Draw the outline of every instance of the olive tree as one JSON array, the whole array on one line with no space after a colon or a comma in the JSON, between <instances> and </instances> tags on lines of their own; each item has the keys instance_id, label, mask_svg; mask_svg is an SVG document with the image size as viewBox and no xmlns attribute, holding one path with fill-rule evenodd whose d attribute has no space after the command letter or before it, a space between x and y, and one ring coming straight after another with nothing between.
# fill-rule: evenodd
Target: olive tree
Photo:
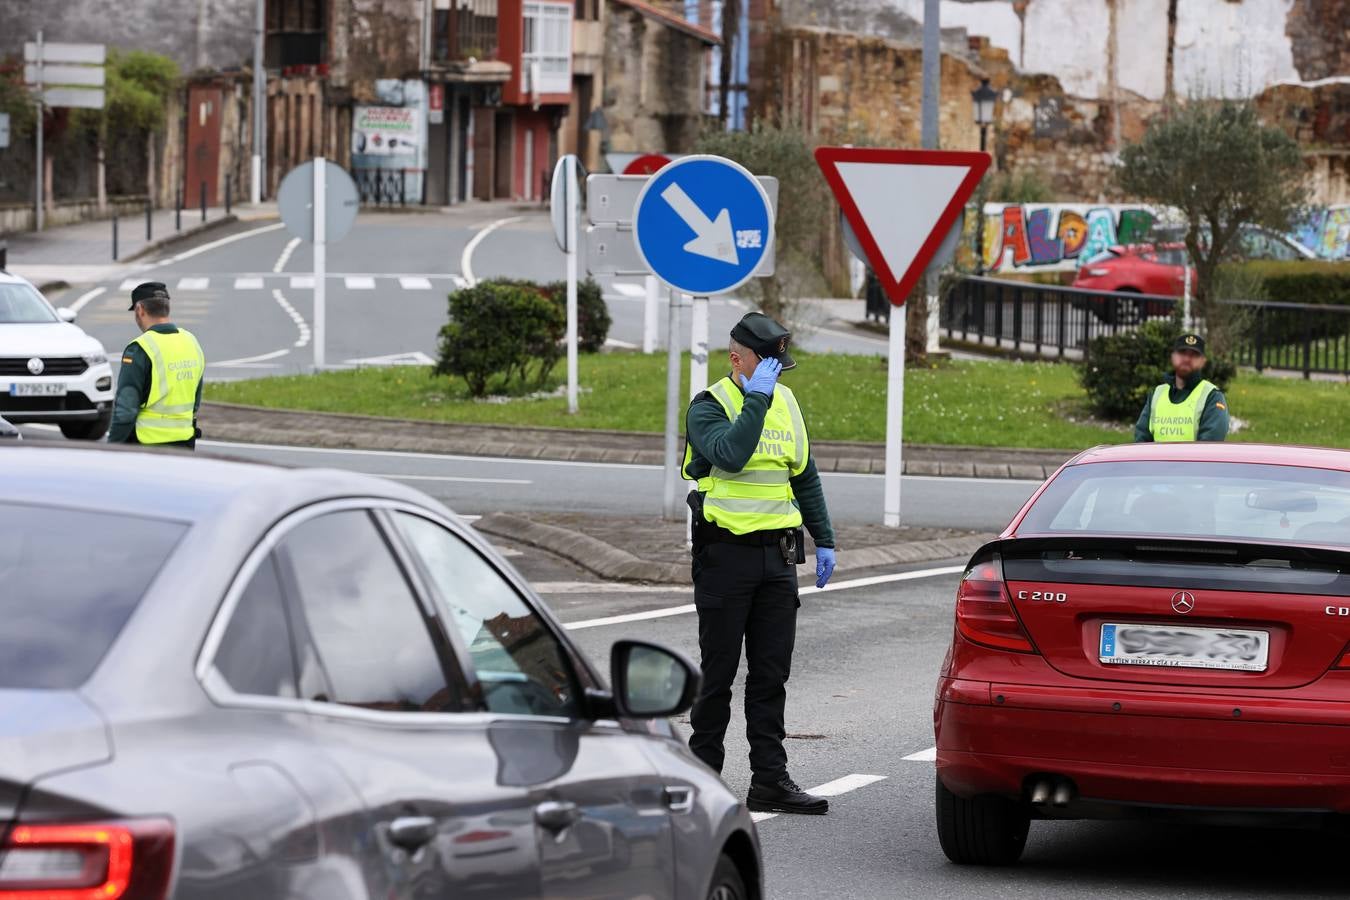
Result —
<instances>
[{"instance_id":1,"label":"olive tree","mask_svg":"<svg viewBox=\"0 0 1350 900\"><path fill-rule=\"evenodd\" d=\"M1151 124L1140 141L1123 149L1117 174L1120 187L1128 195L1180 210L1186 226L1185 243L1195 268L1196 314L1209 321L1219 264L1237 251L1242 227L1255 225L1286 232L1306 201L1305 166L1298 144L1281 129L1261 123L1251 103L1227 100L1209 101L1194 99L1182 107L1169 107L1168 113Z\"/></svg>"}]
</instances>

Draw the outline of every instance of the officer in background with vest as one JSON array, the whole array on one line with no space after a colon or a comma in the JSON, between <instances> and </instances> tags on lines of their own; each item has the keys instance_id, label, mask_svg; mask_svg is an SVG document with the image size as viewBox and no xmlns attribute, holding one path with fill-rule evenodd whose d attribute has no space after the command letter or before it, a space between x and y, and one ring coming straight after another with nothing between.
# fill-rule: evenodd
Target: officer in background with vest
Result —
<instances>
[{"instance_id":1,"label":"officer in background with vest","mask_svg":"<svg viewBox=\"0 0 1350 900\"><path fill-rule=\"evenodd\" d=\"M193 449L200 432L197 426L197 412L200 406L205 363L203 351L193 335L170 322L170 297L164 283L148 282L137 286L132 292L130 309L142 334L124 349L108 442L182 447Z\"/></svg>"},{"instance_id":2,"label":"officer in background with vest","mask_svg":"<svg viewBox=\"0 0 1350 900\"><path fill-rule=\"evenodd\" d=\"M684 477L698 482L689 502L694 509L692 570L698 616L703 685L691 713L691 751L716 772L722 773L732 690L744 644L747 662L745 710L752 780L746 804L753 811L825 814L829 802L804 792L789 776L784 746L786 683L789 678L798 606L797 564L805 562L802 526L810 531L816 546L817 587L826 585L835 567L834 536L800 407L791 391L777 382L780 373L796 366L787 350L792 335L767 315L750 312L732 329L729 355L732 373L693 399L687 414Z\"/></svg>"},{"instance_id":3,"label":"officer in background with vest","mask_svg":"<svg viewBox=\"0 0 1350 900\"><path fill-rule=\"evenodd\" d=\"M1229 415L1224 395L1213 383L1201 377L1206 363L1204 339L1197 334L1182 334L1174 343L1171 358L1174 376L1170 383L1159 384L1151 394L1135 426L1134 442L1222 441L1226 438L1229 426Z\"/></svg>"}]
</instances>

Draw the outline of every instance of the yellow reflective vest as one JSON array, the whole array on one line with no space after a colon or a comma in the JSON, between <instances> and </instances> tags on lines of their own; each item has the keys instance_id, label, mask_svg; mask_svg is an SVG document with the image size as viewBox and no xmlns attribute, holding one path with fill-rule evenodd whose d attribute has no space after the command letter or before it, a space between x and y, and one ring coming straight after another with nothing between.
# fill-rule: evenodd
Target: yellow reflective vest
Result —
<instances>
[{"instance_id":1,"label":"yellow reflective vest","mask_svg":"<svg viewBox=\"0 0 1350 900\"><path fill-rule=\"evenodd\" d=\"M801 410L791 390L779 383L776 387L756 450L742 470L733 472L713 466L709 474L697 480L697 489L704 494L703 511L707 520L736 534L801 527L803 521L789 480L805 471L809 458L809 442ZM742 392L728 376L711 386L709 392L720 404L730 420L734 421L740 415L745 399ZM684 464L684 477L691 478L688 468L693 456L692 447L687 447Z\"/></svg>"},{"instance_id":2,"label":"yellow reflective vest","mask_svg":"<svg viewBox=\"0 0 1350 900\"><path fill-rule=\"evenodd\" d=\"M1198 439L1200 421L1210 394L1218 388L1208 380L1201 380L1182 404L1170 402L1170 389L1167 384L1157 385L1151 401L1149 427L1155 442L1192 442Z\"/></svg>"},{"instance_id":3,"label":"yellow reflective vest","mask_svg":"<svg viewBox=\"0 0 1350 900\"><path fill-rule=\"evenodd\" d=\"M137 416L135 427L137 441L142 444L158 444L188 441L195 437L194 417L197 389L204 375L205 361L203 351L193 335L180 328L176 333L164 334L149 329L135 340L146 353L151 363L151 375L149 393Z\"/></svg>"}]
</instances>

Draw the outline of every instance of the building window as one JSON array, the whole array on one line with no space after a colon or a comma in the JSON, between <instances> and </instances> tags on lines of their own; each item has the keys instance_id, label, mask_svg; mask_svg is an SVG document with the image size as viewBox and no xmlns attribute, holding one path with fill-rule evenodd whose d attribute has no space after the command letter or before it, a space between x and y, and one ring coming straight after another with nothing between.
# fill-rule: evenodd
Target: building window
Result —
<instances>
[{"instance_id":1,"label":"building window","mask_svg":"<svg viewBox=\"0 0 1350 900\"><path fill-rule=\"evenodd\" d=\"M578 21L599 21L600 6L601 0L575 0L575 16Z\"/></svg>"},{"instance_id":2,"label":"building window","mask_svg":"<svg viewBox=\"0 0 1350 900\"><path fill-rule=\"evenodd\" d=\"M523 88L528 94L568 94L571 90L571 42L572 4L564 2L524 2L524 27L522 60Z\"/></svg>"},{"instance_id":3,"label":"building window","mask_svg":"<svg viewBox=\"0 0 1350 900\"><path fill-rule=\"evenodd\" d=\"M266 40L264 53L265 65L274 69L295 66L316 66L326 63L326 43L325 0L266 0Z\"/></svg>"},{"instance_id":4,"label":"building window","mask_svg":"<svg viewBox=\"0 0 1350 900\"><path fill-rule=\"evenodd\" d=\"M437 63L471 59L487 60L496 58L498 49L498 0L435 0L433 20L433 58Z\"/></svg>"}]
</instances>

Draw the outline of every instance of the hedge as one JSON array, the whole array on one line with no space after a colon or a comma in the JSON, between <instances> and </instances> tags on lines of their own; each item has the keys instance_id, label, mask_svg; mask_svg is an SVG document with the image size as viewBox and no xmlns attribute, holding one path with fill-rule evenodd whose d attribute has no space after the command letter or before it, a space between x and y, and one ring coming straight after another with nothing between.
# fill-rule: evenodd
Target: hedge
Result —
<instances>
[{"instance_id":1,"label":"hedge","mask_svg":"<svg viewBox=\"0 0 1350 900\"><path fill-rule=\"evenodd\" d=\"M1271 302L1350 305L1350 263L1301 260L1297 261L1249 261L1238 265L1243 271L1260 277L1264 283L1266 296Z\"/></svg>"}]
</instances>

